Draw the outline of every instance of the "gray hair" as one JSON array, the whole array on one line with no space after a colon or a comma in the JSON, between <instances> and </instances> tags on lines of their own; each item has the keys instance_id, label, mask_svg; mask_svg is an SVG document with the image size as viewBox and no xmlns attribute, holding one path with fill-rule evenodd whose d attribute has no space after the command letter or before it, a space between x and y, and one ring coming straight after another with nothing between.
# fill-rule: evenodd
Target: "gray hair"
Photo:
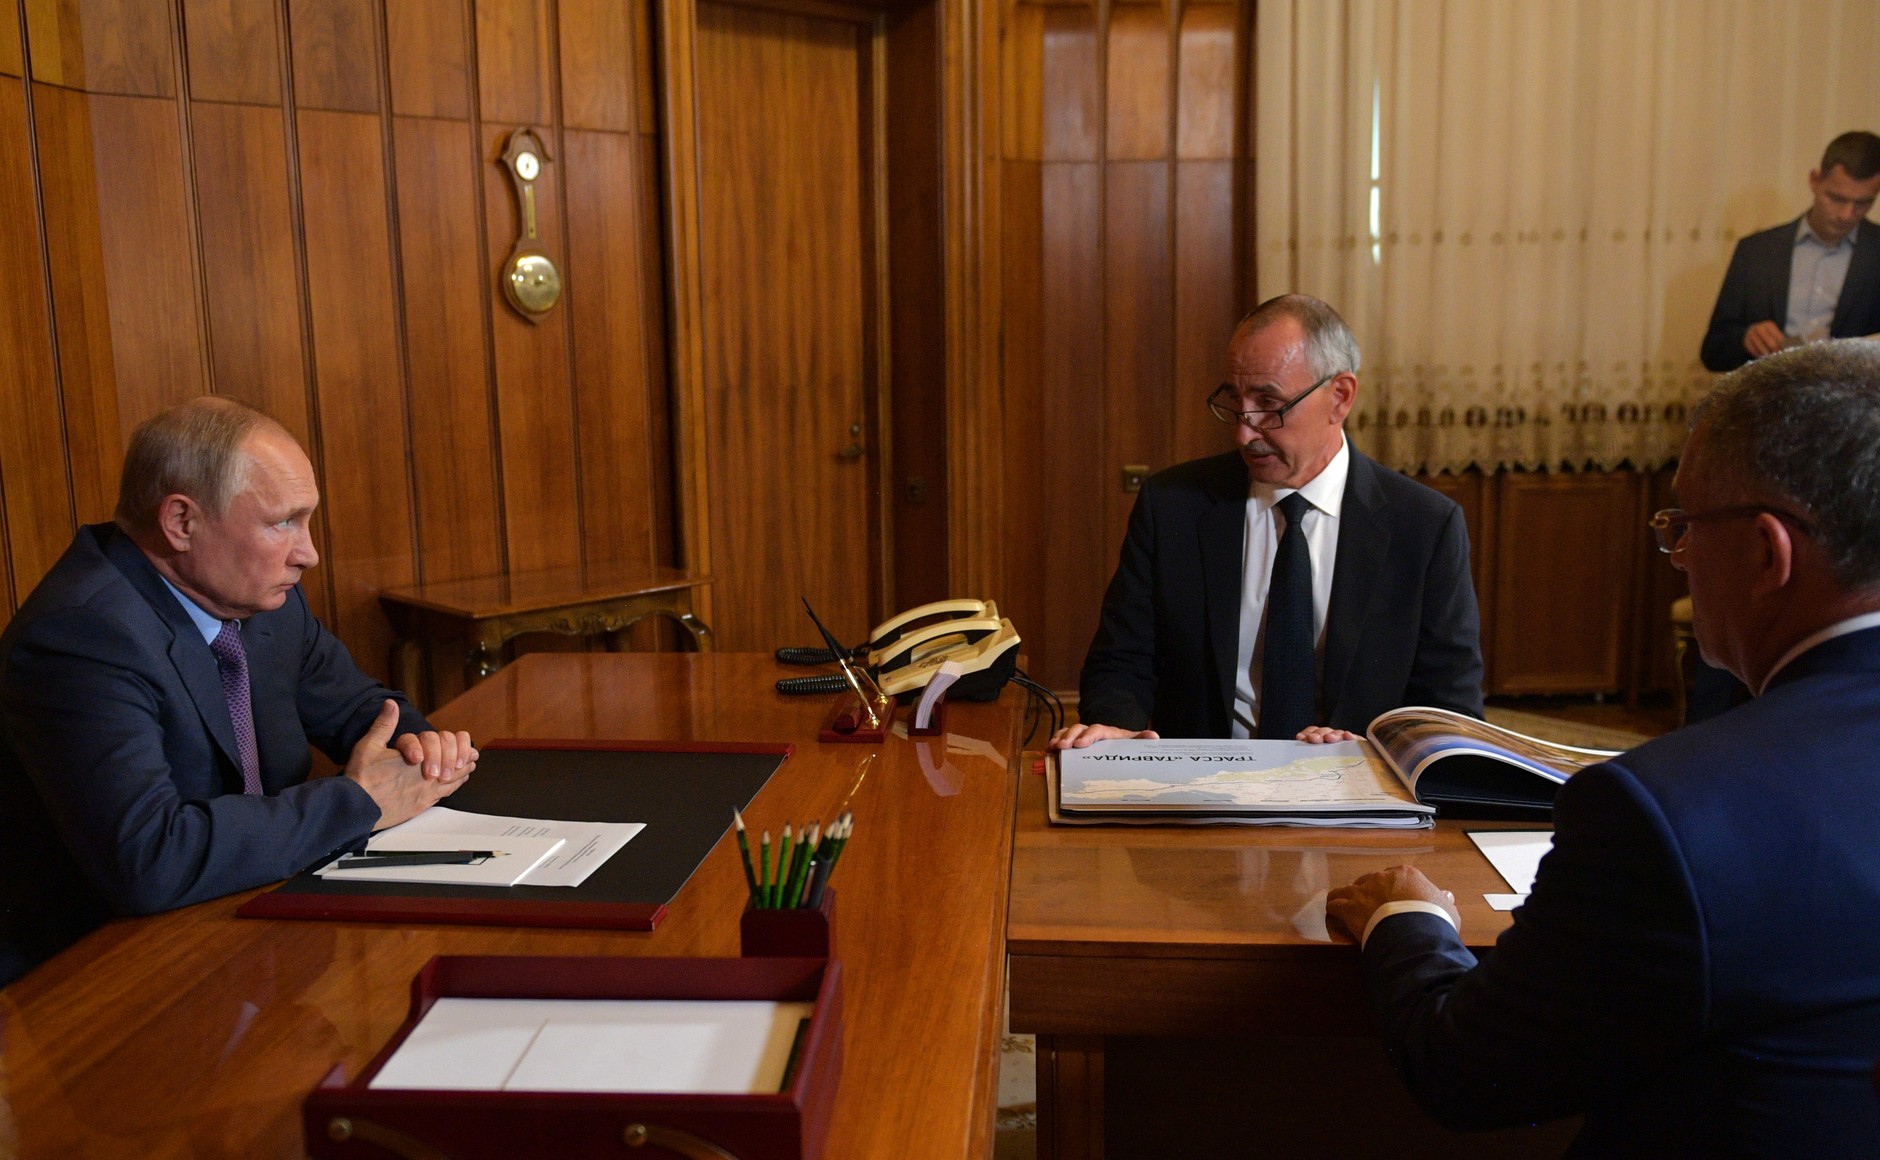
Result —
<instances>
[{"instance_id":1,"label":"gray hair","mask_svg":"<svg viewBox=\"0 0 1880 1160\"><path fill-rule=\"evenodd\" d=\"M1236 326L1235 334L1254 333L1283 318L1290 318L1298 323L1305 337L1305 360L1313 378L1327 378L1340 373L1357 374L1361 360L1359 347L1347 324L1332 307L1320 300L1303 294L1287 294L1268 299L1246 314Z\"/></svg>"},{"instance_id":2,"label":"gray hair","mask_svg":"<svg viewBox=\"0 0 1880 1160\"><path fill-rule=\"evenodd\" d=\"M155 530L159 506L166 495L183 494L198 502L210 515L221 516L247 484L252 460L241 448L250 435L266 428L287 434L280 424L259 410L226 397L203 396L167 409L140 424L132 434L123 465L115 521L122 530L137 536Z\"/></svg>"},{"instance_id":3,"label":"gray hair","mask_svg":"<svg viewBox=\"0 0 1880 1160\"><path fill-rule=\"evenodd\" d=\"M1700 459L1706 472L1746 500L1777 500L1798 509L1813 524L1813 534L1826 553L1836 581L1846 591L1861 591L1880 584L1880 341L1845 339L1785 350L1752 362L1724 377L1693 412L1691 429L1702 434Z\"/></svg>"}]
</instances>

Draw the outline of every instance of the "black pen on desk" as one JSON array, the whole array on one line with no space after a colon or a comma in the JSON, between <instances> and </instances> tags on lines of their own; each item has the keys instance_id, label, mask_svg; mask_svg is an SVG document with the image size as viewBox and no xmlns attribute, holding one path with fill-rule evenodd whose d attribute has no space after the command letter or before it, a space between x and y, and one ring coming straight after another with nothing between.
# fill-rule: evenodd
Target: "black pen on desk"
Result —
<instances>
[{"instance_id":1,"label":"black pen on desk","mask_svg":"<svg viewBox=\"0 0 1880 1160\"><path fill-rule=\"evenodd\" d=\"M503 855L500 851L459 850L455 851L407 851L342 855L334 867L341 870L373 868L386 868L440 865L465 865Z\"/></svg>"}]
</instances>

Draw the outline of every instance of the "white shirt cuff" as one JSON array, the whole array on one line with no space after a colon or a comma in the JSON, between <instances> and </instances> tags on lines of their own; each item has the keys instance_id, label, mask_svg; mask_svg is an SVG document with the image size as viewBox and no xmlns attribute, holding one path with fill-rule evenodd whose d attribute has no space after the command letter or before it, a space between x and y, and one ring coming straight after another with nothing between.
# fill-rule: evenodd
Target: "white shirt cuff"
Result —
<instances>
[{"instance_id":1,"label":"white shirt cuff","mask_svg":"<svg viewBox=\"0 0 1880 1160\"><path fill-rule=\"evenodd\" d=\"M1422 900L1395 900L1383 904L1374 911L1366 926L1360 941L1361 950L1373 931L1382 920L1396 914L1414 912L1423 912L1437 915L1454 928L1456 923L1453 917L1439 904Z\"/></svg>"}]
</instances>

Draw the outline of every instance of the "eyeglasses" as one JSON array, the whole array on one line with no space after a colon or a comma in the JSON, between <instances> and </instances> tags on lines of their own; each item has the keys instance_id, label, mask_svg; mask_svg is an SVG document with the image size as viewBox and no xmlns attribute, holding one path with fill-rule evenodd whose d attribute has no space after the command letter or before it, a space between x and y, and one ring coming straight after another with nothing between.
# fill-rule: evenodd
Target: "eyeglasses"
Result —
<instances>
[{"instance_id":1,"label":"eyeglasses","mask_svg":"<svg viewBox=\"0 0 1880 1160\"><path fill-rule=\"evenodd\" d=\"M1658 550L1665 554L1673 554L1679 550L1691 523L1766 514L1773 515L1809 535L1815 530L1809 521L1793 512L1765 505L1736 505L1692 513L1676 508L1659 510L1647 522L1655 534Z\"/></svg>"},{"instance_id":2,"label":"eyeglasses","mask_svg":"<svg viewBox=\"0 0 1880 1160\"><path fill-rule=\"evenodd\" d=\"M1339 375L1342 371L1325 376L1277 409L1238 410L1234 407L1240 400L1238 392L1231 384L1223 383L1208 397L1207 405L1212 414L1224 424L1233 425L1245 423L1257 430L1270 430L1282 427L1285 415L1319 388Z\"/></svg>"}]
</instances>

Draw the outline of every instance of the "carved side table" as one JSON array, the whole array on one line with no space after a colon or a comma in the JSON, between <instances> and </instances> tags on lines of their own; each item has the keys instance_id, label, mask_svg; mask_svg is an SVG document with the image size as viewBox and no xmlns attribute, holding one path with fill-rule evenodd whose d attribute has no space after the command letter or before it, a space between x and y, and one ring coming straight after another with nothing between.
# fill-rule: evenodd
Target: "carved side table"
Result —
<instances>
[{"instance_id":1,"label":"carved side table","mask_svg":"<svg viewBox=\"0 0 1880 1160\"><path fill-rule=\"evenodd\" d=\"M650 616L668 617L687 631L697 651L711 651L711 630L693 612L692 591L710 583L710 579L676 569L590 564L583 567L435 582L383 591L379 597L397 636L390 664L397 685L413 698L425 682L424 647L461 648L467 685L494 674L502 666L504 645L518 635L543 632L575 636L608 635L611 648L624 649L627 629Z\"/></svg>"}]
</instances>

